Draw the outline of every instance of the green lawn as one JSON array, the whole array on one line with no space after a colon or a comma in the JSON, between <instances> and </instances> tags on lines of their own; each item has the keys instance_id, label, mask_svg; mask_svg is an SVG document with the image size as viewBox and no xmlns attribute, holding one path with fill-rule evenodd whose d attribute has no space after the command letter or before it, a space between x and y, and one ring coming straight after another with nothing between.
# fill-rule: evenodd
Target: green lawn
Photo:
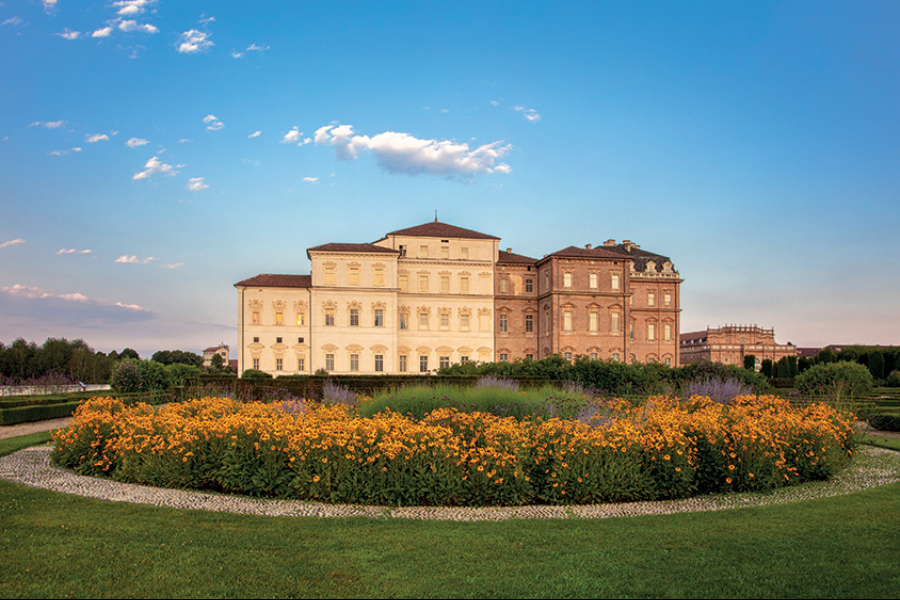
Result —
<instances>
[{"instance_id":1,"label":"green lawn","mask_svg":"<svg viewBox=\"0 0 900 600\"><path fill-rule=\"evenodd\" d=\"M841 497L774 506L715 512L596 520L514 520L499 522L460 523L401 520L260 517L103 502L0 482L0 597L618 597L876 597L900 597L900 483ZM46 433L0 441L0 455L46 439Z\"/></svg>"}]
</instances>

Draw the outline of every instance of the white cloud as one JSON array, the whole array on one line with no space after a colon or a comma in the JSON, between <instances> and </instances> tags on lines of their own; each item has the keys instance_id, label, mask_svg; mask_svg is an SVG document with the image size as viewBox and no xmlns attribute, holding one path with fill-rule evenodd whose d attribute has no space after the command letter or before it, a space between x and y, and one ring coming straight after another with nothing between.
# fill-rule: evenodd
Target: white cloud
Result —
<instances>
[{"instance_id":1,"label":"white cloud","mask_svg":"<svg viewBox=\"0 0 900 600\"><path fill-rule=\"evenodd\" d=\"M69 249L61 249L55 253L58 255L71 254L89 254L93 251L89 249L79 250L74 248Z\"/></svg>"},{"instance_id":2,"label":"white cloud","mask_svg":"<svg viewBox=\"0 0 900 600\"><path fill-rule=\"evenodd\" d=\"M39 319L40 322L89 323L115 322L147 319L154 316L152 312L136 304L128 304L101 299L93 299L79 292L62 293L58 294L35 287L17 284L0 287L0 308L5 316L14 316Z\"/></svg>"},{"instance_id":3,"label":"white cloud","mask_svg":"<svg viewBox=\"0 0 900 600\"><path fill-rule=\"evenodd\" d=\"M118 27L122 31L126 32L135 31L139 31L152 34L157 33L159 30L154 25L138 23L134 20L123 20L119 22Z\"/></svg>"},{"instance_id":4,"label":"white cloud","mask_svg":"<svg viewBox=\"0 0 900 600\"><path fill-rule=\"evenodd\" d=\"M259 137L261 134L261 130L257 130L248 136L248 139L253 138Z\"/></svg>"},{"instance_id":5,"label":"white cloud","mask_svg":"<svg viewBox=\"0 0 900 600\"><path fill-rule=\"evenodd\" d=\"M121 0L112 3L114 7L118 8L117 14L121 16L134 16L143 13L149 5L155 3L155 0Z\"/></svg>"},{"instance_id":6,"label":"white cloud","mask_svg":"<svg viewBox=\"0 0 900 600\"><path fill-rule=\"evenodd\" d=\"M168 263L161 265L161 268L171 269L175 269L180 267L184 264L179 262L180 263Z\"/></svg>"},{"instance_id":7,"label":"white cloud","mask_svg":"<svg viewBox=\"0 0 900 600\"><path fill-rule=\"evenodd\" d=\"M511 173L509 165L497 161L510 152L512 146L498 141L472 149L465 143L457 143L447 140L420 139L406 133L389 131L372 136L355 135L351 125L329 125L318 129L314 137L317 144L334 146L338 159L355 160L360 150L367 150L373 153L378 164L388 172L412 175L425 174L452 176L464 176L482 173Z\"/></svg>"},{"instance_id":8,"label":"white cloud","mask_svg":"<svg viewBox=\"0 0 900 600\"><path fill-rule=\"evenodd\" d=\"M112 30L112 26L108 26L95 30L91 35L91 37L98 38L103 38L107 37L111 34Z\"/></svg>"},{"instance_id":9,"label":"white cloud","mask_svg":"<svg viewBox=\"0 0 900 600\"><path fill-rule=\"evenodd\" d=\"M269 46L261 46L254 44L252 44L243 51L233 50L230 53L233 58L241 58L248 52L257 52L261 53L269 49Z\"/></svg>"},{"instance_id":10,"label":"white cloud","mask_svg":"<svg viewBox=\"0 0 900 600\"><path fill-rule=\"evenodd\" d=\"M73 152L77 153L82 151L82 147L74 147L64 150L57 150L47 153L51 156L63 156Z\"/></svg>"},{"instance_id":11,"label":"white cloud","mask_svg":"<svg viewBox=\"0 0 900 600\"><path fill-rule=\"evenodd\" d=\"M209 188L209 185L205 184L203 177L198 177L196 178L191 178L186 186L189 191L200 191Z\"/></svg>"},{"instance_id":12,"label":"white cloud","mask_svg":"<svg viewBox=\"0 0 900 600\"><path fill-rule=\"evenodd\" d=\"M157 259L151 256L144 259L138 259L136 255L124 255L119 257L115 261L115 263L132 264L147 264L152 261Z\"/></svg>"},{"instance_id":13,"label":"white cloud","mask_svg":"<svg viewBox=\"0 0 900 600\"><path fill-rule=\"evenodd\" d=\"M85 138L87 142L92 144L101 141L109 141L109 136L105 134L86 134Z\"/></svg>"},{"instance_id":14,"label":"white cloud","mask_svg":"<svg viewBox=\"0 0 900 600\"><path fill-rule=\"evenodd\" d=\"M215 131L223 128L224 125L218 118L211 114L210 114L203 118L203 122L207 124L207 129Z\"/></svg>"},{"instance_id":15,"label":"white cloud","mask_svg":"<svg viewBox=\"0 0 900 600\"><path fill-rule=\"evenodd\" d=\"M8 25L14 25L12 26L18 25L22 23L22 19L18 16L14 16L3 21L1 25L3 26Z\"/></svg>"},{"instance_id":16,"label":"white cloud","mask_svg":"<svg viewBox=\"0 0 900 600\"><path fill-rule=\"evenodd\" d=\"M139 147L144 145L149 144L149 140L133 137L126 142L127 147L134 148Z\"/></svg>"},{"instance_id":17,"label":"white cloud","mask_svg":"<svg viewBox=\"0 0 900 600\"><path fill-rule=\"evenodd\" d=\"M73 40L77 39L80 35L80 31L73 31L65 28L64 32L55 34L68 40Z\"/></svg>"},{"instance_id":18,"label":"white cloud","mask_svg":"<svg viewBox=\"0 0 900 600\"><path fill-rule=\"evenodd\" d=\"M295 125L287 134L285 134L282 140L282 143L291 143L296 142L300 139L303 134Z\"/></svg>"},{"instance_id":19,"label":"white cloud","mask_svg":"<svg viewBox=\"0 0 900 600\"><path fill-rule=\"evenodd\" d=\"M20 284L15 284L12 286L8 286L0 287L0 291L13 296L29 298L45 298L52 297L55 295L35 287L28 286L24 286Z\"/></svg>"},{"instance_id":20,"label":"white cloud","mask_svg":"<svg viewBox=\"0 0 900 600\"><path fill-rule=\"evenodd\" d=\"M522 112L524 117L531 122L535 122L540 120L541 118L540 114L534 109L527 108L523 106L516 106L512 109L518 112Z\"/></svg>"},{"instance_id":21,"label":"white cloud","mask_svg":"<svg viewBox=\"0 0 900 600\"><path fill-rule=\"evenodd\" d=\"M64 126L66 122L65 120L60 120L56 121L50 122L45 122L37 121L33 122L28 126L31 127L40 126L49 129L53 129L60 128Z\"/></svg>"},{"instance_id":22,"label":"white cloud","mask_svg":"<svg viewBox=\"0 0 900 600\"><path fill-rule=\"evenodd\" d=\"M172 165L161 162L157 156L155 156L148 160L143 171L136 173L133 177L134 180L145 179L156 173L161 173L170 176L177 174Z\"/></svg>"},{"instance_id":23,"label":"white cloud","mask_svg":"<svg viewBox=\"0 0 900 600\"><path fill-rule=\"evenodd\" d=\"M205 52L215 44L209 39L210 33L192 29L181 34L176 45L178 53L194 53Z\"/></svg>"},{"instance_id":24,"label":"white cloud","mask_svg":"<svg viewBox=\"0 0 900 600\"><path fill-rule=\"evenodd\" d=\"M57 1L58 0L42 0L42 4L43 4L45 10L49 11L56 7Z\"/></svg>"},{"instance_id":25,"label":"white cloud","mask_svg":"<svg viewBox=\"0 0 900 600\"><path fill-rule=\"evenodd\" d=\"M312 183L317 183L319 178L315 177L311 177L307 176L302 179L303 182Z\"/></svg>"},{"instance_id":26,"label":"white cloud","mask_svg":"<svg viewBox=\"0 0 900 600\"><path fill-rule=\"evenodd\" d=\"M501 102L498 100L491 100L490 103L493 106L499 106Z\"/></svg>"},{"instance_id":27,"label":"white cloud","mask_svg":"<svg viewBox=\"0 0 900 600\"><path fill-rule=\"evenodd\" d=\"M26 240L22 239L12 239L14 240L9 240L2 243L0 243L0 249L8 247L15 245L26 243Z\"/></svg>"}]
</instances>

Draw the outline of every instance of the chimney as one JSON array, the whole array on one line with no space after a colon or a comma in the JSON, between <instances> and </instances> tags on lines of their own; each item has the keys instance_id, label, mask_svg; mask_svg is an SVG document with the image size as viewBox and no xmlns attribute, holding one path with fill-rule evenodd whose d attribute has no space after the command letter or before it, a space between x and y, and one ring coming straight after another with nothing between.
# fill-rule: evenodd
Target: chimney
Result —
<instances>
[{"instance_id":1,"label":"chimney","mask_svg":"<svg viewBox=\"0 0 900 600\"><path fill-rule=\"evenodd\" d=\"M585 244L585 249L591 250L590 249L592 248L592 244L588 243L589 244Z\"/></svg>"},{"instance_id":2,"label":"chimney","mask_svg":"<svg viewBox=\"0 0 900 600\"><path fill-rule=\"evenodd\" d=\"M604 246L609 247L615 246L616 244L615 240L614 239L610 239L605 242L604 241Z\"/></svg>"},{"instance_id":3,"label":"chimney","mask_svg":"<svg viewBox=\"0 0 900 600\"><path fill-rule=\"evenodd\" d=\"M506 251L508 253L512 253L512 248L510 247L508 247Z\"/></svg>"}]
</instances>

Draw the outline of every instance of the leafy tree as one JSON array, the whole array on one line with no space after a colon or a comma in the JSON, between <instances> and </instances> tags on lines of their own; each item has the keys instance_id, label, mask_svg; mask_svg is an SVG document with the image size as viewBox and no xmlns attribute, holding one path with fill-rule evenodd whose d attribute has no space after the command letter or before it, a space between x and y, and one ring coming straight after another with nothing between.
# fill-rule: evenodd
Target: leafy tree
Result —
<instances>
[{"instance_id":1,"label":"leafy tree","mask_svg":"<svg viewBox=\"0 0 900 600\"><path fill-rule=\"evenodd\" d=\"M798 376L794 382L800 394L823 395L835 397L847 396L852 397L858 397L869 393L874 385L874 380L868 369L859 363L848 361L839 361L839 362L816 365Z\"/></svg>"},{"instance_id":2,"label":"leafy tree","mask_svg":"<svg viewBox=\"0 0 900 600\"><path fill-rule=\"evenodd\" d=\"M118 359L130 358L131 359L140 359L139 354L134 350L130 348L125 348L122 352L118 354Z\"/></svg>"},{"instance_id":3,"label":"leafy tree","mask_svg":"<svg viewBox=\"0 0 900 600\"><path fill-rule=\"evenodd\" d=\"M885 371L885 363L884 354L880 351L874 351L869 353L867 367L874 378L878 380L884 379Z\"/></svg>"},{"instance_id":4,"label":"leafy tree","mask_svg":"<svg viewBox=\"0 0 900 600\"><path fill-rule=\"evenodd\" d=\"M757 361L756 356L752 354L744 355L743 364L745 369L752 370L756 371L756 365Z\"/></svg>"}]
</instances>

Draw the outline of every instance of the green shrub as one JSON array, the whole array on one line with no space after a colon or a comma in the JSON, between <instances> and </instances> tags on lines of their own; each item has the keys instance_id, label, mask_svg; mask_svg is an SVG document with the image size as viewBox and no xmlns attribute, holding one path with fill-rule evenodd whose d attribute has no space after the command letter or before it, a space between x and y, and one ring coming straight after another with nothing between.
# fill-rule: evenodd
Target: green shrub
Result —
<instances>
[{"instance_id":1,"label":"green shrub","mask_svg":"<svg viewBox=\"0 0 900 600\"><path fill-rule=\"evenodd\" d=\"M885 384L888 387L900 387L900 371L892 371L886 379Z\"/></svg>"},{"instance_id":2,"label":"green shrub","mask_svg":"<svg viewBox=\"0 0 900 600\"><path fill-rule=\"evenodd\" d=\"M260 370L252 369L247 369L241 374L241 379L255 380L266 379L271 379L274 377L270 374Z\"/></svg>"},{"instance_id":3,"label":"green shrub","mask_svg":"<svg viewBox=\"0 0 900 600\"><path fill-rule=\"evenodd\" d=\"M810 395L824 395L836 397L858 397L868 394L874 386L874 379L866 367L858 363L846 361L819 364L812 367L798 376L795 381L796 387L801 394Z\"/></svg>"},{"instance_id":4,"label":"green shrub","mask_svg":"<svg viewBox=\"0 0 900 600\"><path fill-rule=\"evenodd\" d=\"M163 365L154 361L127 358L119 361L113 369L110 381L112 387L115 391L128 393L137 392L148 392L170 387L171 381L169 374Z\"/></svg>"}]
</instances>

